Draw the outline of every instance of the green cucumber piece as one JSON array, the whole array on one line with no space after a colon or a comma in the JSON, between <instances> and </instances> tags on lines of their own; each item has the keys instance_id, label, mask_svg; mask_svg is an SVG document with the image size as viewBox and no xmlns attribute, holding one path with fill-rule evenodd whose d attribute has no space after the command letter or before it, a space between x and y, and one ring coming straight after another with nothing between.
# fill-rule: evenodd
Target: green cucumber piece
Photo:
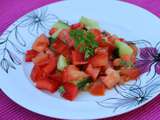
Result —
<instances>
[{"instance_id":1,"label":"green cucumber piece","mask_svg":"<svg viewBox=\"0 0 160 120\"><path fill-rule=\"evenodd\" d=\"M63 70L67 65L68 67L67 60L63 55L60 55L58 59L57 65L57 69L60 71L64 71Z\"/></svg>"},{"instance_id":2,"label":"green cucumber piece","mask_svg":"<svg viewBox=\"0 0 160 120\"><path fill-rule=\"evenodd\" d=\"M120 57L124 55L132 55L133 54L133 50L130 46L123 42L117 41L116 41L115 45L119 50L119 55Z\"/></svg>"},{"instance_id":3,"label":"green cucumber piece","mask_svg":"<svg viewBox=\"0 0 160 120\"><path fill-rule=\"evenodd\" d=\"M58 30L52 35L52 39L53 37L54 39L57 38L57 37L62 30L64 29L68 29L69 27L67 24L62 21L60 21L60 20L56 22L53 26L53 28L56 28Z\"/></svg>"},{"instance_id":4,"label":"green cucumber piece","mask_svg":"<svg viewBox=\"0 0 160 120\"><path fill-rule=\"evenodd\" d=\"M87 29L91 29L95 28L99 29L100 28L98 22L96 22L96 21L82 16L80 20L80 24L81 23L85 25Z\"/></svg>"}]
</instances>

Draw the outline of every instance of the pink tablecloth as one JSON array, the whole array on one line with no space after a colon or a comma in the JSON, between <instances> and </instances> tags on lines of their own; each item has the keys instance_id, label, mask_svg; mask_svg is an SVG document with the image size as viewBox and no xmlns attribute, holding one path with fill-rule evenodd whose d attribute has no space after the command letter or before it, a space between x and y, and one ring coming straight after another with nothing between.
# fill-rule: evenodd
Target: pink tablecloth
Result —
<instances>
[{"instance_id":1,"label":"pink tablecloth","mask_svg":"<svg viewBox=\"0 0 160 120\"><path fill-rule=\"evenodd\" d=\"M18 18L26 13L31 10L39 7L52 2L59 1L57 0L0 0L0 34L14 21ZM0 120L54 120L54 119L42 116L35 113L29 111L21 107L8 98L0 89ZM138 109L123 115L112 118L106 119L107 120L160 120L160 96L158 96L151 102L142 107ZM124 0L135 4L147 9L152 12L158 16L160 16L160 0Z\"/></svg>"}]
</instances>

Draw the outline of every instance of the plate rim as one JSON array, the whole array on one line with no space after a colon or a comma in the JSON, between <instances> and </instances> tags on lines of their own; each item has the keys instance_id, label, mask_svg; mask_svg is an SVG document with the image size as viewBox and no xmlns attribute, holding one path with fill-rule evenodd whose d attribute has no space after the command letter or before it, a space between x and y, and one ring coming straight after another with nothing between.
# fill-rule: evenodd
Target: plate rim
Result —
<instances>
[{"instance_id":1,"label":"plate rim","mask_svg":"<svg viewBox=\"0 0 160 120\"><path fill-rule=\"evenodd\" d=\"M157 94L156 94L148 100L139 105L138 105L135 107L133 107L126 112L127 111L117 114L113 115L109 117L100 117L95 119L109 118L117 116L130 112L139 108L145 105L156 98L159 94L158 92ZM44 5L41 6L31 10L32 11L27 12L23 15L19 17L14 21L3 31L1 35L3 35L4 32L18 20L24 17L25 15L30 13L35 10L45 7L49 5L63 4L63 2L67 2L69 1L63 1L61 0L57 2L56 3L52 2L48 4ZM65 119L67 118L60 117L50 116L43 114L37 112L30 109L29 110L27 106L26 108L26 106L19 103L15 100L7 93L5 92L4 88L0 86L0 88L3 92L8 97L17 104L26 109L30 111L39 115L40 115L52 118L52 117L55 118L61 119ZM134 4L124 1L117 1L115 2L120 2L126 4L136 7L136 9L140 9L144 11L148 14L153 15L151 16L157 19L155 20L159 20L160 23L160 21L159 17L154 14L151 12L147 10L146 9ZM75 0L70 0L69 2L72 1L73 1ZM107 0L106 2L108 2ZM93 119L92 117L91 119Z\"/></svg>"}]
</instances>

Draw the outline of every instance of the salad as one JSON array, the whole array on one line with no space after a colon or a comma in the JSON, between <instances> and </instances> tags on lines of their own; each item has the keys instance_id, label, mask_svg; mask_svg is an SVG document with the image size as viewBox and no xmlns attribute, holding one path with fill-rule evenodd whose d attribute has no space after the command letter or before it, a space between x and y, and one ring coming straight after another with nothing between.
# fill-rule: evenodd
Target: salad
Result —
<instances>
[{"instance_id":1,"label":"salad","mask_svg":"<svg viewBox=\"0 0 160 120\"><path fill-rule=\"evenodd\" d=\"M131 80L136 80L140 75L140 71L135 65L136 62L137 48L133 43L125 41L125 40L109 33L101 30L97 22L91 19L85 17L81 17L80 22L75 24L70 25L60 20L56 22L49 32L49 37L43 34L40 35L35 41L32 46L32 49L26 51L25 60L27 62L33 62L34 66L31 72L30 76L35 85L38 89L47 91L53 93L57 91L60 92L61 96L66 99L71 101L75 99L79 92L86 91L95 96L101 96L105 95L105 91L113 88L117 85L122 84Z\"/></svg>"}]
</instances>

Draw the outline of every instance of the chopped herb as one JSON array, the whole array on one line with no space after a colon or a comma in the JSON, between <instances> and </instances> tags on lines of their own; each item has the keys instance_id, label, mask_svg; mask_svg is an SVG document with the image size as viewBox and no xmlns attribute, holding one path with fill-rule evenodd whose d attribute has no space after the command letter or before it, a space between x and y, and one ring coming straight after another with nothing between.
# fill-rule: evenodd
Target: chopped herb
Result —
<instances>
[{"instance_id":1,"label":"chopped herb","mask_svg":"<svg viewBox=\"0 0 160 120\"><path fill-rule=\"evenodd\" d=\"M83 90L86 85L92 82L92 80L90 79L85 79L83 80L78 82L77 85L78 89Z\"/></svg>"},{"instance_id":2,"label":"chopped herb","mask_svg":"<svg viewBox=\"0 0 160 120\"><path fill-rule=\"evenodd\" d=\"M50 37L48 38L51 45L53 43L57 40L55 38Z\"/></svg>"},{"instance_id":3,"label":"chopped herb","mask_svg":"<svg viewBox=\"0 0 160 120\"><path fill-rule=\"evenodd\" d=\"M78 48L80 44L80 52L84 52L85 54L85 59L87 59L92 56L94 55L94 49L98 47L98 43L95 41L95 37L94 34L88 31L76 29L77 30L71 30L70 35L74 40L75 41L75 45L73 45L77 48Z\"/></svg>"},{"instance_id":4,"label":"chopped herb","mask_svg":"<svg viewBox=\"0 0 160 120\"><path fill-rule=\"evenodd\" d=\"M59 86L58 92L62 94L66 91L65 90L63 86L61 86L60 88Z\"/></svg>"}]
</instances>

